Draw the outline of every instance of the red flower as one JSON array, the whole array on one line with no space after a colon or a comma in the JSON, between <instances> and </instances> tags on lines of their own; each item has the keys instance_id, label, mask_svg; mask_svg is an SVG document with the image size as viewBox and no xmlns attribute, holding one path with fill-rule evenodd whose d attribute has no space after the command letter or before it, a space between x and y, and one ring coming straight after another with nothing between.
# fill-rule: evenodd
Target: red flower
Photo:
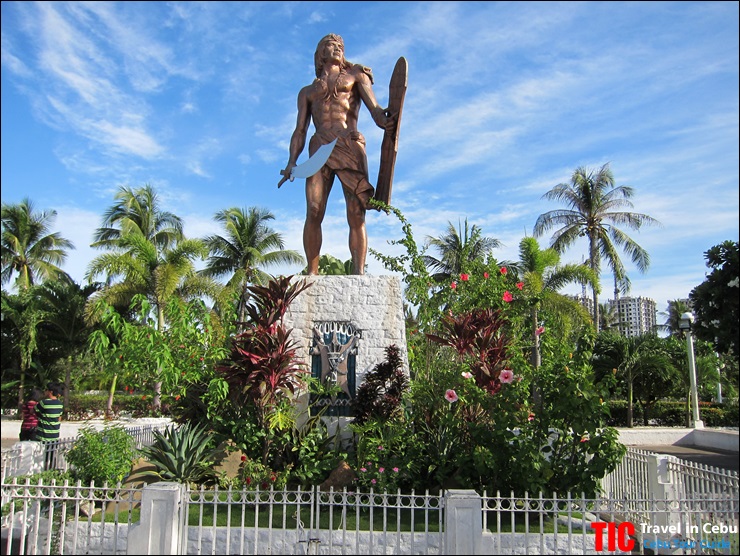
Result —
<instances>
[{"instance_id":1,"label":"red flower","mask_svg":"<svg viewBox=\"0 0 740 556\"><path fill-rule=\"evenodd\" d=\"M508 290L504 292L503 297L503 301L507 302L508 303L512 301L513 300L513 296Z\"/></svg>"},{"instance_id":2,"label":"red flower","mask_svg":"<svg viewBox=\"0 0 740 556\"><path fill-rule=\"evenodd\" d=\"M246 455L242 455L241 457L241 461L246 461L247 457Z\"/></svg>"},{"instance_id":3,"label":"red flower","mask_svg":"<svg viewBox=\"0 0 740 556\"><path fill-rule=\"evenodd\" d=\"M488 279L489 278L489 274L488 272L484 272L483 277L484 275L484 279Z\"/></svg>"},{"instance_id":4,"label":"red flower","mask_svg":"<svg viewBox=\"0 0 740 556\"><path fill-rule=\"evenodd\" d=\"M144 395L143 394L141 399L143 400L146 400L146 396Z\"/></svg>"},{"instance_id":5,"label":"red flower","mask_svg":"<svg viewBox=\"0 0 740 556\"><path fill-rule=\"evenodd\" d=\"M506 275L507 273L507 268L502 266L500 270L501 274Z\"/></svg>"},{"instance_id":6,"label":"red flower","mask_svg":"<svg viewBox=\"0 0 740 556\"><path fill-rule=\"evenodd\" d=\"M461 281L468 281L469 277L469 275L465 273L461 273L460 276Z\"/></svg>"},{"instance_id":7,"label":"red flower","mask_svg":"<svg viewBox=\"0 0 740 556\"><path fill-rule=\"evenodd\" d=\"M524 285L524 283L522 282L518 282L516 285L516 287L520 290L522 290Z\"/></svg>"},{"instance_id":8,"label":"red flower","mask_svg":"<svg viewBox=\"0 0 740 556\"><path fill-rule=\"evenodd\" d=\"M450 285L451 289L456 289L457 285L457 284L454 280Z\"/></svg>"},{"instance_id":9,"label":"red flower","mask_svg":"<svg viewBox=\"0 0 740 556\"><path fill-rule=\"evenodd\" d=\"M176 395L174 399L177 401L180 399L180 395Z\"/></svg>"}]
</instances>

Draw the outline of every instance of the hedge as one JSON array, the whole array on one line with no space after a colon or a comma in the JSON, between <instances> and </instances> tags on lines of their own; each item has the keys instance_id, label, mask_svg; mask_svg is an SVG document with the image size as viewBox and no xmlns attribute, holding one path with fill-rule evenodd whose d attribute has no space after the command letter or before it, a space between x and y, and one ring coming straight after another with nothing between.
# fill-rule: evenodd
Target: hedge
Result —
<instances>
[{"instance_id":1,"label":"hedge","mask_svg":"<svg viewBox=\"0 0 740 556\"><path fill-rule=\"evenodd\" d=\"M648 409L649 426L670 427L686 427L686 401L658 401ZM707 427L739 427L739 420L738 404L735 399L732 403L719 404L711 402L699 402L700 417ZM627 400L612 400L608 402L611 416L607 424L616 427L627 427ZM633 406L633 426L644 426L643 406L635 402Z\"/></svg>"}]
</instances>

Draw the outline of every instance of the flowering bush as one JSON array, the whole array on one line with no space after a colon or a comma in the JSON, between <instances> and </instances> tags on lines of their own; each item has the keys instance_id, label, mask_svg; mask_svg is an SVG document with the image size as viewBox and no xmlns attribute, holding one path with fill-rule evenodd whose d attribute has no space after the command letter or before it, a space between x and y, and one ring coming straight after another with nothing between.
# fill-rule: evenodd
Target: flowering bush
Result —
<instances>
[{"instance_id":1,"label":"flowering bush","mask_svg":"<svg viewBox=\"0 0 740 556\"><path fill-rule=\"evenodd\" d=\"M371 489L375 491L386 491L391 492L396 491L399 487L401 482L402 476L401 468L397 466L390 467L383 465L381 457L381 463L373 461L368 461L361 465L356 471L357 476L355 482L358 489L365 492Z\"/></svg>"},{"instance_id":2,"label":"flowering bush","mask_svg":"<svg viewBox=\"0 0 740 556\"><path fill-rule=\"evenodd\" d=\"M594 383L591 361L592 331L582 330L576 346L550 333L543 335L547 315L542 314L534 324L530 308L539 302L524 278L517 276L516 268L499 265L495 260L471 259L462 248L460 273L438 283L429 276L408 225L398 210L387 206L404 224L404 238L396 243L406 246L407 254L395 258L385 257L371 250L389 269L404 272L407 300L418 308L415 326L407 333L411 383L407 414L392 426L403 430L403 442L397 443L408 471L405 485L418 489L453 486L509 492L597 492L599 479L616 466L625 450L618 442L616 430L605 426L608 411L602 401L605 386ZM541 344L543 360L535 372L530 361L534 338L545 339ZM531 387L536 379L538 395L536 404ZM368 466L364 465L366 476L376 480Z\"/></svg>"},{"instance_id":3,"label":"flowering bush","mask_svg":"<svg viewBox=\"0 0 740 556\"><path fill-rule=\"evenodd\" d=\"M280 471L274 470L258 461L253 460L242 454L238 475L235 482L232 486L238 488L243 488L247 490L267 490L271 488L278 489L283 489L286 485L290 475L291 465Z\"/></svg>"}]
</instances>

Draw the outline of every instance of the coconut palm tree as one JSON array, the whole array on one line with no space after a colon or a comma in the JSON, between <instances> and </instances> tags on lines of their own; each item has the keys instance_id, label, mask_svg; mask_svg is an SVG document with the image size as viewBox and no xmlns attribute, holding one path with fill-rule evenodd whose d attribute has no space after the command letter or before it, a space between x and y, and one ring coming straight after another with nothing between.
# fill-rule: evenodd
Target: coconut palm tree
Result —
<instances>
[{"instance_id":1,"label":"coconut palm tree","mask_svg":"<svg viewBox=\"0 0 740 556\"><path fill-rule=\"evenodd\" d=\"M49 231L57 214L55 210L36 211L32 202L27 197L18 204L2 204L2 251L1 258L2 269L0 273L2 284L6 284L16 275L15 285L19 292L43 280L53 279L65 274L59 266L66 260L68 249L74 249L73 243L63 237L57 232L50 233Z\"/></svg>"},{"instance_id":2,"label":"coconut palm tree","mask_svg":"<svg viewBox=\"0 0 740 556\"><path fill-rule=\"evenodd\" d=\"M204 295L217 299L219 292L218 284L196 272L194 261L207 257L207 248L201 240L184 238L181 219L174 214L161 210L157 195L149 185L138 189L121 188L116 196L117 201L104 215L102 227L97 230L93 246L109 250L90 261L85 278L91 281L102 274L107 279L99 297L111 305L128 308L135 295L140 294L146 296L157 315L157 326L161 331L165 325L164 308L173 295L187 300ZM161 381L155 379L154 407L158 407ZM91 302L90 309L96 305Z\"/></svg>"},{"instance_id":3,"label":"coconut palm tree","mask_svg":"<svg viewBox=\"0 0 740 556\"><path fill-rule=\"evenodd\" d=\"M562 226L554 232L550 245L561 254L581 237L587 237L589 249L589 265L599 277L601 272L601 262L604 258L620 284L626 287L626 272L617 250L621 247L629 256L640 272L646 272L650 263L650 255L618 226L624 226L637 231L644 225L660 223L648 215L620 210L634 207L630 199L635 191L630 187L616 185L608 163L595 172L583 167L576 169L569 184L561 183L546 193L542 198L564 202L568 208L549 211L539 216L534 227L534 236L540 236L555 226ZM598 326L599 320L598 285L593 286L594 321Z\"/></svg>"},{"instance_id":4,"label":"coconut palm tree","mask_svg":"<svg viewBox=\"0 0 740 556\"><path fill-rule=\"evenodd\" d=\"M247 286L251 284L263 285L268 283L270 277L263 269L282 264L305 264L305 259L297 251L284 249L283 237L266 224L275 218L269 210L252 207L248 209L233 207L216 213L214 219L222 224L225 230L225 235L213 235L206 237L204 241L209 253L205 268L201 273L205 276L213 278L228 277L226 292L238 295L237 313L240 322L244 322L248 293Z\"/></svg>"},{"instance_id":5,"label":"coconut palm tree","mask_svg":"<svg viewBox=\"0 0 740 556\"><path fill-rule=\"evenodd\" d=\"M118 248L117 241L124 235L130 232L136 231L153 244L161 249L165 249L183 237L183 224L181 218L170 212L162 210L157 194L151 186L147 184L140 188L134 189L121 186L115 196L116 202L104 212L102 226L96 230L92 247L101 248Z\"/></svg>"},{"instance_id":6,"label":"coconut palm tree","mask_svg":"<svg viewBox=\"0 0 740 556\"><path fill-rule=\"evenodd\" d=\"M444 283L460 273L464 263L478 259L484 260L492 253L493 249L501 247L501 242L494 238L483 237L481 229L476 225L469 227L466 217L463 230L459 223L457 230L450 221L446 232L438 238L427 236L426 247L435 247L439 253L439 259L429 255L423 255L423 262L432 273L433 280Z\"/></svg>"},{"instance_id":7,"label":"coconut palm tree","mask_svg":"<svg viewBox=\"0 0 740 556\"><path fill-rule=\"evenodd\" d=\"M684 332L679 327L682 314L691 311L689 304L685 300L677 299L675 300L668 300L667 312L659 312L660 315L666 318L665 322L661 325L656 325L656 330L659 331L668 332L669 335L682 340L684 336Z\"/></svg>"},{"instance_id":8,"label":"coconut palm tree","mask_svg":"<svg viewBox=\"0 0 740 556\"><path fill-rule=\"evenodd\" d=\"M535 372L535 378L541 364L540 337L544 330L540 318L540 310L546 310L554 318L567 318L579 320L582 325L589 321L588 313L579 302L559 293L562 288L569 284L593 285L598 279L593 271L585 265L569 264L560 266L560 254L552 248L541 250L536 239L532 237L526 237L521 240L519 248L520 258L514 268L523 283L523 290L527 293L529 298L535 300L530 308L532 347L530 360ZM553 322L545 328L556 329L564 327ZM535 379L535 401L538 402L539 398Z\"/></svg>"}]
</instances>

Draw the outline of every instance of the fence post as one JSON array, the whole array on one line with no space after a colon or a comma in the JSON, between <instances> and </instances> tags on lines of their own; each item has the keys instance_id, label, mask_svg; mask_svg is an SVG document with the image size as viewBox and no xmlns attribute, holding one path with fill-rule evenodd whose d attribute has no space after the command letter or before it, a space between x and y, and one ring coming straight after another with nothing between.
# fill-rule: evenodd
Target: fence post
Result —
<instances>
[{"instance_id":1,"label":"fence post","mask_svg":"<svg viewBox=\"0 0 740 556\"><path fill-rule=\"evenodd\" d=\"M652 510L652 524L664 527L675 527L674 532L681 533L681 525L680 498L679 486L669 468L669 461L677 459L673 456L658 454L650 454L648 457L650 498L655 501L656 506Z\"/></svg>"},{"instance_id":2,"label":"fence post","mask_svg":"<svg viewBox=\"0 0 740 556\"><path fill-rule=\"evenodd\" d=\"M133 525L128 535L127 555L176 555L181 553L181 530L183 503L185 496L185 485L180 483L164 482L160 482L144 486L142 492L140 522Z\"/></svg>"},{"instance_id":3,"label":"fence post","mask_svg":"<svg viewBox=\"0 0 740 556\"><path fill-rule=\"evenodd\" d=\"M480 495L473 490L448 490L445 494L445 540L446 554L455 555L472 555L481 554L482 536L482 501Z\"/></svg>"}]
</instances>

